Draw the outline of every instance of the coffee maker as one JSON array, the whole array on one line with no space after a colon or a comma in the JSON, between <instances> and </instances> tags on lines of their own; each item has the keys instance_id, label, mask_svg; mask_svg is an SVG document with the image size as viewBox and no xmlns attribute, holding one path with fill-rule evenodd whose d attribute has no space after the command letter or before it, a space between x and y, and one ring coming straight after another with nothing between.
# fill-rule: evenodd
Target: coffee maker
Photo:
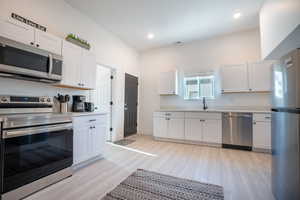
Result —
<instances>
[{"instance_id":1,"label":"coffee maker","mask_svg":"<svg viewBox=\"0 0 300 200\"><path fill-rule=\"evenodd\" d=\"M75 112L85 112L85 105L86 97L82 95L75 95L73 96L73 100L72 111Z\"/></svg>"}]
</instances>

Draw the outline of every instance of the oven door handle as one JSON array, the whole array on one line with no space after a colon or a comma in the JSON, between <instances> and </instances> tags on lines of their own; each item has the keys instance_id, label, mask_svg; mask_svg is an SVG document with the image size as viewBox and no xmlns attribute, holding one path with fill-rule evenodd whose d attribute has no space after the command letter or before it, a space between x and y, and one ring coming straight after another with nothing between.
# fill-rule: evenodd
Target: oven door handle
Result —
<instances>
[{"instance_id":1,"label":"oven door handle","mask_svg":"<svg viewBox=\"0 0 300 200\"><path fill-rule=\"evenodd\" d=\"M52 125L40 127L23 128L11 130L7 130L3 131L3 138L5 139L10 138L23 136L28 135L40 134L41 133L57 131L64 130L69 130L73 129L73 127L72 123L68 123L66 124L62 124Z\"/></svg>"}]
</instances>

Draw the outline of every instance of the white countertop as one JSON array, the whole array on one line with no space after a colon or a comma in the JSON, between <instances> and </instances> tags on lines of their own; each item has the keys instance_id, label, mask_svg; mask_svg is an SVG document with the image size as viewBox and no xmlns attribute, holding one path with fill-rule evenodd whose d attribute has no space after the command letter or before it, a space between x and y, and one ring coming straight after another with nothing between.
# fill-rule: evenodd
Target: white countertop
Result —
<instances>
[{"instance_id":1,"label":"white countertop","mask_svg":"<svg viewBox=\"0 0 300 200\"><path fill-rule=\"evenodd\" d=\"M72 112L72 115L73 117L84 116L99 115L105 115L109 113L105 112Z\"/></svg>"},{"instance_id":2,"label":"white countertop","mask_svg":"<svg viewBox=\"0 0 300 200\"><path fill-rule=\"evenodd\" d=\"M214 107L210 108L206 109L208 110L204 110L201 108L162 108L158 110L155 111L158 112L239 112L258 113L271 113L271 108L263 107Z\"/></svg>"}]
</instances>

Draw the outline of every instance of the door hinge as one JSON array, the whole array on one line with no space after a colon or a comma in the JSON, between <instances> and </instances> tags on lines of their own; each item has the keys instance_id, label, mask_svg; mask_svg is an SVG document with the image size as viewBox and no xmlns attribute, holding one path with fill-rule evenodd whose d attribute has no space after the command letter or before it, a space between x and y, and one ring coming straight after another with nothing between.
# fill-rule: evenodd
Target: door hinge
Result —
<instances>
[{"instance_id":1,"label":"door hinge","mask_svg":"<svg viewBox=\"0 0 300 200\"><path fill-rule=\"evenodd\" d=\"M110 103L111 107L113 105L113 101L111 101Z\"/></svg>"},{"instance_id":2,"label":"door hinge","mask_svg":"<svg viewBox=\"0 0 300 200\"><path fill-rule=\"evenodd\" d=\"M114 76L111 75L110 78L111 80L114 79Z\"/></svg>"},{"instance_id":3,"label":"door hinge","mask_svg":"<svg viewBox=\"0 0 300 200\"><path fill-rule=\"evenodd\" d=\"M110 132L114 131L113 130L112 126L110 129Z\"/></svg>"}]
</instances>

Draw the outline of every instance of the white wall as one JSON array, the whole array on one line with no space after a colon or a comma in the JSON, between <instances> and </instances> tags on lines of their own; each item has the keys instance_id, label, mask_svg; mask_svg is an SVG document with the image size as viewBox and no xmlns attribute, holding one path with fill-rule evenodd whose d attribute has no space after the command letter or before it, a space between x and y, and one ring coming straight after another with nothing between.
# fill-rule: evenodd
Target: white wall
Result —
<instances>
[{"instance_id":1,"label":"white wall","mask_svg":"<svg viewBox=\"0 0 300 200\"><path fill-rule=\"evenodd\" d=\"M78 11L62 0L0 0L0 17L5 18L9 18L12 12L13 12L30 19L47 27L48 31L64 39L68 33L74 33L85 39L92 45L92 50L96 55L98 63L112 67L116 69L116 77L114 81L114 101L115 101L113 126L115 127L115 134L114 140L122 138L123 134L123 121L124 116L123 112L124 104L124 72L139 76L138 53L109 32L105 30L83 14ZM39 95L56 95L58 92L72 94L88 94L87 92L65 89L60 89L48 86L44 84L21 81L11 80L0 78L0 94L16 94Z\"/></svg>"},{"instance_id":2,"label":"white wall","mask_svg":"<svg viewBox=\"0 0 300 200\"><path fill-rule=\"evenodd\" d=\"M277 59L294 49L300 47L300 43L299 34L295 35L295 38L289 40L284 42L284 41L296 28L300 26L300 0L267 0L264 4L260 12L260 28L262 41L261 45L262 49L262 58L268 58ZM288 45L280 43L284 43L288 42Z\"/></svg>"},{"instance_id":3,"label":"white wall","mask_svg":"<svg viewBox=\"0 0 300 200\"><path fill-rule=\"evenodd\" d=\"M260 42L259 29L249 31L231 34L202 41L196 41L179 46L172 46L158 49L150 50L141 54L141 68L142 66L141 77L142 82L141 85L141 106L140 110L141 132L144 134L152 134L152 112L162 107L198 107L202 106L202 101L185 101L182 96L159 96L157 91L158 85L158 76L160 72L167 71L177 68L180 72L188 73L207 72L205 71L217 70L221 65L228 64L240 64L249 61L256 61L260 60ZM269 94L225 94L227 95L218 96L215 101L209 102L209 106L270 106Z\"/></svg>"}]
</instances>

